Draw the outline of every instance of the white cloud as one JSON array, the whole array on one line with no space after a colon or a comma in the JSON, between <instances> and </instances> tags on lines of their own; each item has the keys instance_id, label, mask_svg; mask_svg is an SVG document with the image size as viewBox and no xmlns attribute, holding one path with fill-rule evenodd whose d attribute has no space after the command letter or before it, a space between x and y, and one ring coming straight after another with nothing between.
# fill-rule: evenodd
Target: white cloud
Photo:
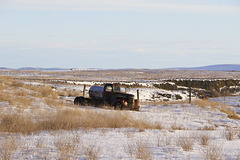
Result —
<instances>
[{"instance_id":1,"label":"white cloud","mask_svg":"<svg viewBox=\"0 0 240 160\"><path fill-rule=\"evenodd\" d=\"M65 0L11 0L5 2L0 8L14 9L37 10L67 10L100 11L152 11L156 12L167 11L195 12L206 13L240 13L240 6L232 5L228 6L218 5L197 4L193 5L194 4L172 3L160 3L165 1L144 0L120 0L122 1L104 0Z\"/></svg>"}]
</instances>

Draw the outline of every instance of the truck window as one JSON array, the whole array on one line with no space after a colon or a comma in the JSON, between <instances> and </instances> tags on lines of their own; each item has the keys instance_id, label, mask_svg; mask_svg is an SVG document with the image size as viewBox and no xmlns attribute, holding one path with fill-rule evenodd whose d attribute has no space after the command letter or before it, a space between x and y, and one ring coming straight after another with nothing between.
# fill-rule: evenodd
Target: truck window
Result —
<instances>
[{"instance_id":1,"label":"truck window","mask_svg":"<svg viewBox=\"0 0 240 160\"><path fill-rule=\"evenodd\" d=\"M112 87L111 86L107 86L105 90L107 92L112 92Z\"/></svg>"},{"instance_id":2,"label":"truck window","mask_svg":"<svg viewBox=\"0 0 240 160\"><path fill-rule=\"evenodd\" d=\"M114 92L121 92L125 93L126 91L127 90L123 87L117 86L116 85L113 89Z\"/></svg>"}]
</instances>

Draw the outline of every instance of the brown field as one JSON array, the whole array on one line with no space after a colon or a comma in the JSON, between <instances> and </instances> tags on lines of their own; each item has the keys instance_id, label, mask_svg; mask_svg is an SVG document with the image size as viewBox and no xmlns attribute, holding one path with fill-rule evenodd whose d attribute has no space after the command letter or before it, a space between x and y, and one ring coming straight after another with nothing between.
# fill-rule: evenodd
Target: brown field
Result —
<instances>
[{"instance_id":1,"label":"brown field","mask_svg":"<svg viewBox=\"0 0 240 160\"><path fill-rule=\"evenodd\" d=\"M0 70L0 75L5 75L12 76L16 77L20 79L37 80L50 80L48 79L58 80L87 81L130 81L143 80L147 80L152 81L150 80L171 79L240 79L240 72L213 71L205 71L183 70L168 70L158 69L160 70L154 69L130 69L128 70L91 70L69 71L24 71L4 70Z\"/></svg>"}]
</instances>

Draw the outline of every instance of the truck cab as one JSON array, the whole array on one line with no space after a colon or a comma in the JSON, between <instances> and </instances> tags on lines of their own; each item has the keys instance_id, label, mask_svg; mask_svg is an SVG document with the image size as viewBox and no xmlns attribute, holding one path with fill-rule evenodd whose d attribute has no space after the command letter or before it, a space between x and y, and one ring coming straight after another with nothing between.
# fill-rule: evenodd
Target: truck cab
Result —
<instances>
[{"instance_id":1,"label":"truck cab","mask_svg":"<svg viewBox=\"0 0 240 160\"><path fill-rule=\"evenodd\" d=\"M103 95L104 103L104 104L108 103L107 104L115 108L116 109L120 110L124 108L134 109L135 108L139 108L139 102L138 100L134 100L134 95L126 93L126 88L124 86L117 84L107 84L109 83L105 84L104 89ZM136 105L133 104L135 103Z\"/></svg>"}]
</instances>

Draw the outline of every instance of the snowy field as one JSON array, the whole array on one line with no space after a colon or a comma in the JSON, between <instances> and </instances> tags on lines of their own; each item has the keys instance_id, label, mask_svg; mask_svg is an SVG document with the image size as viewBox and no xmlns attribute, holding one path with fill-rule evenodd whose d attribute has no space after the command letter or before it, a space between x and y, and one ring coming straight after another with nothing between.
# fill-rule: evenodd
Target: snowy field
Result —
<instances>
[{"instance_id":1,"label":"snowy field","mask_svg":"<svg viewBox=\"0 0 240 160\"><path fill-rule=\"evenodd\" d=\"M232 106L233 111L234 109L240 116L240 97L238 96L228 96L230 97L225 97L211 98L210 101L213 101L223 103L227 105Z\"/></svg>"},{"instance_id":2,"label":"snowy field","mask_svg":"<svg viewBox=\"0 0 240 160\"><path fill-rule=\"evenodd\" d=\"M59 110L73 110L80 113L103 114L111 117L118 114L125 115L134 119L134 122L144 122L149 126L153 125L158 127L150 127L146 126L140 127L79 127L71 129L64 129L56 130L52 129L35 131L30 133L22 133L1 131L0 136L0 142L1 148L0 155L0 159L89 159L93 160L98 159L172 159L193 159L240 160L240 118L231 118L228 113L223 111L221 107L230 108L238 112L240 97L230 97L210 99L212 101L202 100L198 100L194 96L191 104L187 103L188 93L179 91L170 91L153 88L148 86L141 88L129 88L129 92L136 95L136 90L140 89L140 96L141 106L140 111L116 111L111 109L97 108L89 106L73 106L74 96L82 94L83 84L66 83L62 84L52 83L48 81L31 81L24 79L16 80L24 86L6 81L1 81L0 90L1 123L3 123L3 115L16 113L24 116L33 118L40 117L43 119L54 117ZM44 88L44 86L49 86L53 92L51 96L58 102L53 102L49 99L50 93L46 95L34 96L39 92L35 87ZM13 102L2 95L6 94L12 97L28 98L32 100L26 105L22 106L17 102ZM172 94L171 98L162 97L158 94ZM179 95L183 98L177 101L173 95ZM83 117L87 119L92 117L80 114L78 116ZM212 104L211 101L221 102ZM13 122L8 124L11 128Z\"/></svg>"}]
</instances>

